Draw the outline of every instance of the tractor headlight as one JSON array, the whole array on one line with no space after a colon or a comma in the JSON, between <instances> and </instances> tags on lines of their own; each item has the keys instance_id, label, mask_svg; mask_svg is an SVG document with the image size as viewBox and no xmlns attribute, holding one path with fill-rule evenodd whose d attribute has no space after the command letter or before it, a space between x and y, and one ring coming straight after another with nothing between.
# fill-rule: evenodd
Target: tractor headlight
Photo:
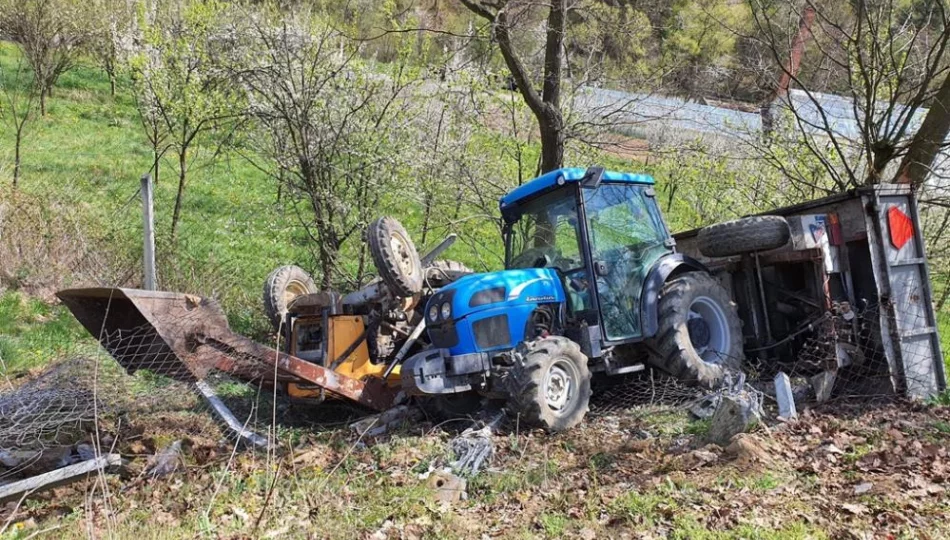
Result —
<instances>
[{"instance_id":1,"label":"tractor headlight","mask_svg":"<svg viewBox=\"0 0 950 540\"><path fill-rule=\"evenodd\" d=\"M428 313L429 320L433 322L437 320L439 313L439 306L434 304L429 308Z\"/></svg>"},{"instance_id":2,"label":"tractor headlight","mask_svg":"<svg viewBox=\"0 0 950 540\"><path fill-rule=\"evenodd\" d=\"M450 302L446 302L442 304L441 309L441 313L442 319L446 320L450 317L451 313L451 304Z\"/></svg>"}]
</instances>

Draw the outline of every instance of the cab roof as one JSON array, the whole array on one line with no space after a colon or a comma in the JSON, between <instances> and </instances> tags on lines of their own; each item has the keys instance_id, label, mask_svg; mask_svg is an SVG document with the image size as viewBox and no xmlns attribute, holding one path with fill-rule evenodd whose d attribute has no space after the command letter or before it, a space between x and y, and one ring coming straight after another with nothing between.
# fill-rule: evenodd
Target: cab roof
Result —
<instances>
[{"instance_id":1,"label":"cab roof","mask_svg":"<svg viewBox=\"0 0 950 540\"><path fill-rule=\"evenodd\" d=\"M548 172L514 189L500 199L500 207L503 211L507 208L535 195L545 191L560 183L578 182L586 178L588 170L583 168L563 168ZM601 181L649 185L654 185L654 180L650 175L604 171Z\"/></svg>"}]
</instances>

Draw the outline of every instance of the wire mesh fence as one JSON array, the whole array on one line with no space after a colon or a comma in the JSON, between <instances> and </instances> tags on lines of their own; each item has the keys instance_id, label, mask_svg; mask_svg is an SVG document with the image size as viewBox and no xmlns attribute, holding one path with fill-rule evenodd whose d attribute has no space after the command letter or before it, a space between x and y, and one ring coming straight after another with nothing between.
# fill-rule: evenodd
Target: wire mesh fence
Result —
<instances>
[{"instance_id":1,"label":"wire mesh fence","mask_svg":"<svg viewBox=\"0 0 950 540\"><path fill-rule=\"evenodd\" d=\"M169 441L186 436L207 447L241 444L250 446L241 433L254 433L278 439L277 430L314 429L342 425L371 411L329 394L329 400L287 398L286 383L294 380L259 353L235 348L221 332L228 325L216 303L195 296L179 295L172 307L154 307L144 315L124 300L107 298L102 320L96 322L103 350L56 362L39 375L15 386L12 382L0 394L0 451L38 452L52 447L75 445L108 434L109 444L128 445L140 438ZM881 332L881 320L894 314L888 305L872 304L860 310L830 310L782 344L796 351L792 363L768 357L763 351L748 352L743 363L744 385L766 396L767 411L775 416L773 377L780 372L789 375L796 400L802 406L845 400L900 397L910 385L934 385L933 357L905 354L889 358L886 348L891 337ZM631 409L687 410L706 400L712 391L681 381L650 366L642 372L620 377L598 378L591 406L591 416L617 415ZM222 418L197 385L202 381L233 414L231 426ZM200 341L187 342L200 334Z\"/></svg>"}]
</instances>

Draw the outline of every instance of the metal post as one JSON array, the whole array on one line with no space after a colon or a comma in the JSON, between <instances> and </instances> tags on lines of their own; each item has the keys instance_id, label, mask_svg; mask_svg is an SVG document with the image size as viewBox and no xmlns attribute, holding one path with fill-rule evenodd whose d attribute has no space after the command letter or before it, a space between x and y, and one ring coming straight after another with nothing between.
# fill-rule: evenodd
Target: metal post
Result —
<instances>
[{"instance_id":1,"label":"metal post","mask_svg":"<svg viewBox=\"0 0 950 540\"><path fill-rule=\"evenodd\" d=\"M155 255L154 219L153 210L153 184L150 174L145 174L141 179L141 190L143 206L144 259L144 289L149 290L157 290L157 281Z\"/></svg>"}]
</instances>

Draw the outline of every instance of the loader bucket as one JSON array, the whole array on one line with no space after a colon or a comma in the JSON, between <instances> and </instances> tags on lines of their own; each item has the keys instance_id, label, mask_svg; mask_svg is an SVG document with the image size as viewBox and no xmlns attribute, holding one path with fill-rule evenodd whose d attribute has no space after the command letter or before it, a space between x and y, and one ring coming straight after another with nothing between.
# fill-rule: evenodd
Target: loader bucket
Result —
<instances>
[{"instance_id":1,"label":"loader bucket","mask_svg":"<svg viewBox=\"0 0 950 540\"><path fill-rule=\"evenodd\" d=\"M358 380L343 376L319 365L278 351L232 332L222 309L212 300L188 294L120 288L89 288L59 291L57 295L78 320L129 373L144 369L184 382L192 383L204 379L210 370L215 369L227 372L249 382L273 383L275 378L280 382L306 383L319 386L332 393L378 410L389 408L395 399L395 390L388 387L382 379Z\"/></svg>"}]
</instances>

